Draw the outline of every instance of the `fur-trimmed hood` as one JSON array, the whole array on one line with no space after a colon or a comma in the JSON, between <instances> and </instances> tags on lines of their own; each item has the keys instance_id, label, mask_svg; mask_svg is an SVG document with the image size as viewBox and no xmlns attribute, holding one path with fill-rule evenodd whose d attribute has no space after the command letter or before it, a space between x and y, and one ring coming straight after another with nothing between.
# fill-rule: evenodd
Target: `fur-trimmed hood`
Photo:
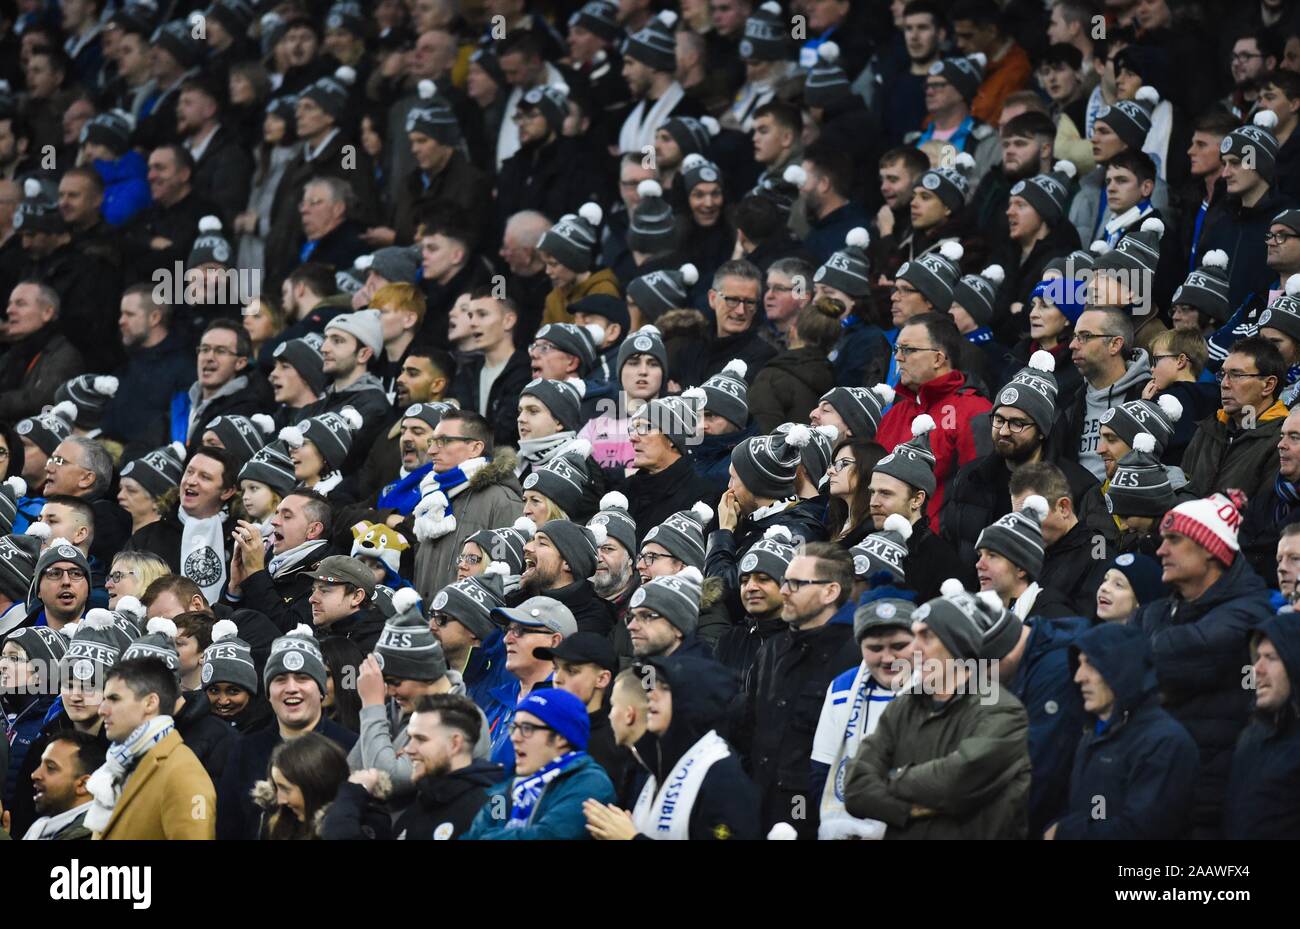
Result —
<instances>
[{"instance_id":1,"label":"fur-trimmed hood","mask_svg":"<svg viewBox=\"0 0 1300 929\"><path fill-rule=\"evenodd\" d=\"M512 485L517 492L521 489L514 471L517 465L517 456L515 451L508 447L500 447L495 450L491 461L480 469L469 479L469 492L476 492L494 485Z\"/></svg>"},{"instance_id":2,"label":"fur-trimmed hood","mask_svg":"<svg viewBox=\"0 0 1300 929\"><path fill-rule=\"evenodd\" d=\"M721 600L724 593L724 584L722 578L710 576L705 578L701 587L700 610L702 612L708 609Z\"/></svg>"}]
</instances>

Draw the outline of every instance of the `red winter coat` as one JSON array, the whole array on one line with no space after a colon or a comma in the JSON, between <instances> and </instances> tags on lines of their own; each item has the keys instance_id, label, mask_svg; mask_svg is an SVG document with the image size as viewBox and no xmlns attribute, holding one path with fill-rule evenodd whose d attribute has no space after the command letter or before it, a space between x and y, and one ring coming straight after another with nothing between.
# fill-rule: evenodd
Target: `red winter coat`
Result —
<instances>
[{"instance_id":1,"label":"red winter coat","mask_svg":"<svg viewBox=\"0 0 1300 929\"><path fill-rule=\"evenodd\" d=\"M932 417L937 427L929 433L930 444L936 460L936 491L928 502L927 513L932 531L938 534L939 512L943 500L946 483L962 465L991 451L990 401L965 383L964 375L957 370L921 385L919 391L901 384L897 385L894 403L883 417L876 435L876 441L888 452L912 438L911 425L914 418L924 413Z\"/></svg>"}]
</instances>

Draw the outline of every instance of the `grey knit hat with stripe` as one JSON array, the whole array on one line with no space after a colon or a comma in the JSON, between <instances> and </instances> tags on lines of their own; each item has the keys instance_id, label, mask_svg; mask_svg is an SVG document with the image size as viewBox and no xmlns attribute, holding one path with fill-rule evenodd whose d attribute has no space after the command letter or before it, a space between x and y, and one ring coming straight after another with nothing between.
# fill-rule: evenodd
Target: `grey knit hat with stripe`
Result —
<instances>
[{"instance_id":1,"label":"grey knit hat with stripe","mask_svg":"<svg viewBox=\"0 0 1300 929\"><path fill-rule=\"evenodd\" d=\"M671 252L676 248L678 240L678 229L671 205L664 199L662 186L652 178L638 183L637 192L640 198L636 207L631 212L627 234L627 245L633 251L653 255Z\"/></svg>"},{"instance_id":2,"label":"grey knit hat with stripe","mask_svg":"<svg viewBox=\"0 0 1300 929\"><path fill-rule=\"evenodd\" d=\"M1189 273L1183 284L1176 289L1171 299L1171 304L1189 306L1204 313L1217 322L1225 323L1231 314L1229 295L1228 255L1223 249L1211 249L1202 256L1200 267Z\"/></svg>"},{"instance_id":3,"label":"grey knit hat with stripe","mask_svg":"<svg viewBox=\"0 0 1300 929\"><path fill-rule=\"evenodd\" d=\"M698 390L704 394L702 407L704 411L720 416L742 429L748 424L749 416L746 376L748 369L746 363L740 359L731 359L720 372L708 378ZM683 396L692 392L688 390Z\"/></svg>"},{"instance_id":4,"label":"grey knit hat with stripe","mask_svg":"<svg viewBox=\"0 0 1300 929\"><path fill-rule=\"evenodd\" d=\"M76 376L62 384L55 390L54 399L56 404L65 401L73 403L77 410L75 421L76 425L88 428L98 426L104 410L116 394L119 386L117 378L111 375L87 375Z\"/></svg>"},{"instance_id":5,"label":"grey knit hat with stripe","mask_svg":"<svg viewBox=\"0 0 1300 929\"><path fill-rule=\"evenodd\" d=\"M599 236L599 227L603 218L603 212L599 205L593 202L587 202L582 205L577 213L566 214L540 237L537 248L545 252L566 268L579 273L589 271L593 264Z\"/></svg>"},{"instance_id":6,"label":"grey knit hat with stripe","mask_svg":"<svg viewBox=\"0 0 1300 929\"><path fill-rule=\"evenodd\" d=\"M279 437L289 449L301 448L305 441L311 441L320 453L330 473L341 469L350 450L355 431L362 427L362 417L352 406L345 406L337 413L331 411L312 416L293 427L286 427L280 430Z\"/></svg>"},{"instance_id":7,"label":"grey knit hat with stripe","mask_svg":"<svg viewBox=\"0 0 1300 929\"><path fill-rule=\"evenodd\" d=\"M235 261L235 251L227 237L222 234L223 229L221 221L216 215L208 215L201 218L198 225L199 234L194 241L187 260L187 268L195 268L208 264L212 264L227 268L231 267Z\"/></svg>"},{"instance_id":8,"label":"grey knit hat with stripe","mask_svg":"<svg viewBox=\"0 0 1300 929\"><path fill-rule=\"evenodd\" d=\"M38 178L28 177L23 182L23 198L13 216L12 222L14 230L22 232L61 234L67 230L67 225L58 208L57 198L53 187L47 188Z\"/></svg>"},{"instance_id":9,"label":"grey knit hat with stripe","mask_svg":"<svg viewBox=\"0 0 1300 929\"><path fill-rule=\"evenodd\" d=\"M478 531L464 541L476 544L488 557L490 562L502 562L507 566L509 575L520 575L524 567L524 546L536 531L536 526L530 519L520 516L512 526Z\"/></svg>"},{"instance_id":10,"label":"grey knit hat with stripe","mask_svg":"<svg viewBox=\"0 0 1300 929\"><path fill-rule=\"evenodd\" d=\"M640 308L644 317L654 321L665 312L685 307L690 289L699 279L698 271L694 264L686 263L676 270L658 270L636 278L627 287L627 297Z\"/></svg>"},{"instance_id":11,"label":"grey knit hat with stripe","mask_svg":"<svg viewBox=\"0 0 1300 929\"><path fill-rule=\"evenodd\" d=\"M1220 145L1220 155L1234 155L1241 159L1243 166L1254 169L1266 180L1271 181L1276 171L1276 162L1280 144L1273 132L1277 128L1278 120L1274 111L1262 108L1255 113L1250 125L1239 127L1224 137Z\"/></svg>"},{"instance_id":12,"label":"grey knit hat with stripe","mask_svg":"<svg viewBox=\"0 0 1300 929\"><path fill-rule=\"evenodd\" d=\"M447 677L448 666L441 644L435 637L421 611L419 594L412 588L402 588L394 593L392 601L394 615L387 620L373 650L381 669L386 677L423 682L435 682Z\"/></svg>"},{"instance_id":13,"label":"grey knit hat with stripe","mask_svg":"<svg viewBox=\"0 0 1300 929\"><path fill-rule=\"evenodd\" d=\"M1095 122L1105 123L1131 150L1141 151L1152 125L1152 113L1160 98L1159 92L1153 87L1144 85L1138 89L1135 100L1123 100L1099 109L1095 117Z\"/></svg>"},{"instance_id":14,"label":"grey knit hat with stripe","mask_svg":"<svg viewBox=\"0 0 1300 929\"><path fill-rule=\"evenodd\" d=\"M668 359L666 347L659 329L652 325L645 325L630 334L618 348L616 380L621 380L621 372L624 366L634 355L643 354L653 357L666 373L668 366Z\"/></svg>"},{"instance_id":15,"label":"grey knit hat with stripe","mask_svg":"<svg viewBox=\"0 0 1300 929\"><path fill-rule=\"evenodd\" d=\"M15 535L11 533L0 537L0 591L12 600L19 602L26 599L31 588L36 564L40 554L41 538L31 534Z\"/></svg>"},{"instance_id":16,"label":"grey knit hat with stripe","mask_svg":"<svg viewBox=\"0 0 1300 929\"><path fill-rule=\"evenodd\" d=\"M784 526L773 526L766 529L762 537L750 546L738 564L738 574L764 573L775 582L780 584L790 563L796 555L795 541L788 527Z\"/></svg>"},{"instance_id":17,"label":"grey knit hat with stripe","mask_svg":"<svg viewBox=\"0 0 1300 929\"><path fill-rule=\"evenodd\" d=\"M609 42L615 41L622 33L618 18L618 5L606 0L590 0L568 18L569 27L579 26Z\"/></svg>"},{"instance_id":18,"label":"grey knit hat with stripe","mask_svg":"<svg viewBox=\"0 0 1300 929\"><path fill-rule=\"evenodd\" d=\"M478 576L459 580L442 588L433 598L430 610L448 615L460 622L474 635L481 640L486 640L497 628L490 618L491 611L504 605L502 597Z\"/></svg>"},{"instance_id":19,"label":"grey knit hat with stripe","mask_svg":"<svg viewBox=\"0 0 1300 929\"><path fill-rule=\"evenodd\" d=\"M77 625L64 657L65 673L78 682L96 682L101 689L108 671L119 661L123 652L132 642L134 635L127 632L116 622L113 612L99 607L89 611Z\"/></svg>"},{"instance_id":20,"label":"grey knit hat with stripe","mask_svg":"<svg viewBox=\"0 0 1300 929\"><path fill-rule=\"evenodd\" d=\"M545 534L557 550L576 580L587 580L596 572L596 550L607 538L606 529L598 525L589 527L563 519L552 519L538 528L537 532Z\"/></svg>"},{"instance_id":21,"label":"grey knit hat with stripe","mask_svg":"<svg viewBox=\"0 0 1300 929\"><path fill-rule=\"evenodd\" d=\"M680 171L683 193L688 196L695 187L703 183L722 183L722 173L719 166L698 153L686 156L683 160Z\"/></svg>"},{"instance_id":22,"label":"grey knit hat with stripe","mask_svg":"<svg viewBox=\"0 0 1300 929\"><path fill-rule=\"evenodd\" d=\"M569 89L567 85L557 84L534 87L528 90L523 96L518 105L518 111L536 111L544 118L550 130L556 134L560 133L568 113Z\"/></svg>"},{"instance_id":23,"label":"grey knit hat with stripe","mask_svg":"<svg viewBox=\"0 0 1300 929\"><path fill-rule=\"evenodd\" d=\"M988 58L981 52L965 57L945 58L935 62L929 67L929 74L941 77L953 86L967 103L975 98L984 79L984 74Z\"/></svg>"},{"instance_id":24,"label":"grey knit hat with stripe","mask_svg":"<svg viewBox=\"0 0 1300 929\"><path fill-rule=\"evenodd\" d=\"M693 635L698 627L701 593L703 577L698 568L687 567L677 574L653 578L634 592L629 602L629 609L643 608L657 613L686 636Z\"/></svg>"},{"instance_id":25,"label":"grey knit hat with stripe","mask_svg":"<svg viewBox=\"0 0 1300 929\"><path fill-rule=\"evenodd\" d=\"M954 157L950 165L942 164L923 173L917 181L915 186L931 192L953 213L959 212L965 205L972 190L970 179L975 166L974 158L969 153L961 152Z\"/></svg>"},{"instance_id":26,"label":"grey knit hat with stripe","mask_svg":"<svg viewBox=\"0 0 1300 929\"><path fill-rule=\"evenodd\" d=\"M49 626L23 626L9 633L5 641L22 647L29 661L38 662L46 668L52 668L60 663L66 652L69 640L67 636ZM45 679L47 694L57 691L58 683L52 674Z\"/></svg>"},{"instance_id":27,"label":"grey knit hat with stripe","mask_svg":"<svg viewBox=\"0 0 1300 929\"><path fill-rule=\"evenodd\" d=\"M333 74L322 77L304 89L298 98L313 101L337 123L342 122L348 112L351 96L351 88L356 80L356 71L352 68L345 65L335 70Z\"/></svg>"},{"instance_id":28,"label":"grey knit hat with stripe","mask_svg":"<svg viewBox=\"0 0 1300 929\"><path fill-rule=\"evenodd\" d=\"M17 514L18 500L27 495L28 487L26 482L21 476L15 475L4 480L0 485L0 534L9 534L12 530Z\"/></svg>"},{"instance_id":29,"label":"grey knit hat with stripe","mask_svg":"<svg viewBox=\"0 0 1300 929\"><path fill-rule=\"evenodd\" d=\"M672 116L659 127L671 136L681 150L683 158L696 153L708 156L712 145L712 140L720 131L720 125L712 116L705 116L698 119L688 116Z\"/></svg>"},{"instance_id":30,"label":"grey knit hat with stripe","mask_svg":"<svg viewBox=\"0 0 1300 929\"><path fill-rule=\"evenodd\" d=\"M1273 328L1300 342L1300 274L1293 274L1284 282L1284 290L1258 317L1258 328Z\"/></svg>"},{"instance_id":31,"label":"grey knit hat with stripe","mask_svg":"<svg viewBox=\"0 0 1300 929\"><path fill-rule=\"evenodd\" d=\"M958 264L964 255L964 249L957 240L944 241L939 249L927 252L916 259L902 263L896 275L897 279L905 280L914 286L936 311L945 312L950 308L953 298L953 291L961 272Z\"/></svg>"},{"instance_id":32,"label":"grey knit hat with stripe","mask_svg":"<svg viewBox=\"0 0 1300 929\"><path fill-rule=\"evenodd\" d=\"M262 678L265 691L269 693L271 682L279 675L290 673L304 674L312 678L318 685L322 699L326 693L328 672L318 643L310 626L300 623L288 633L273 640L270 654L265 665Z\"/></svg>"},{"instance_id":33,"label":"grey knit hat with stripe","mask_svg":"<svg viewBox=\"0 0 1300 929\"><path fill-rule=\"evenodd\" d=\"M660 432L669 440L680 453L686 454L690 446L695 440L699 427L699 410L697 404L680 397L670 397L652 399L633 417L634 421L646 420L651 428Z\"/></svg>"},{"instance_id":34,"label":"grey knit hat with stripe","mask_svg":"<svg viewBox=\"0 0 1300 929\"><path fill-rule=\"evenodd\" d=\"M775 431L768 435L751 437L735 446L731 455L731 463L744 486L754 497L781 500L794 494L794 485L803 450L813 440L811 427L801 424L791 424L788 429Z\"/></svg>"},{"instance_id":35,"label":"grey knit hat with stripe","mask_svg":"<svg viewBox=\"0 0 1300 929\"><path fill-rule=\"evenodd\" d=\"M1156 440L1151 434L1143 432L1134 437L1131 451L1118 461L1114 473L1106 485L1105 496L1108 513L1122 517L1139 516L1159 518L1176 505L1177 501L1167 468L1157 458Z\"/></svg>"},{"instance_id":36,"label":"grey knit hat with stripe","mask_svg":"<svg viewBox=\"0 0 1300 929\"><path fill-rule=\"evenodd\" d=\"M809 70L804 86L804 103L810 107L826 108L848 99L852 92L849 79L843 68L839 65L840 49L837 43L829 40L821 43L817 49L817 60Z\"/></svg>"},{"instance_id":37,"label":"grey knit hat with stripe","mask_svg":"<svg viewBox=\"0 0 1300 929\"><path fill-rule=\"evenodd\" d=\"M411 403L402 414L402 419L413 418L422 421L434 430L441 421L442 417L457 408L452 404L444 402Z\"/></svg>"},{"instance_id":38,"label":"grey knit hat with stripe","mask_svg":"<svg viewBox=\"0 0 1300 929\"><path fill-rule=\"evenodd\" d=\"M1137 435L1144 433L1152 434L1155 445L1155 455L1161 455L1173 437L1176 425L1180 421L1183 411L1182 403L1172 394L1161 394L1155 401L1140 399L1127 402L1105 410L1100 417L1100 424L1106 426L1118 436L1123 442L1131 447Z\"/></svg>"},{"instance_id":39,"label":"grey knit hat with stripe","mask_svg":"<svg viewBox=\"0 0 1300 929\"><path fill-rule=\"evenodd\" d=\"M887 630L903 629L910 632L914 613L917 608L915 603L899 598L885 598L868 602L858 607L854 614L854 638L860 643L865 636L878 634Z\"/></svg>"},{"instance_id":40,"label":"grey knit hat with stripe","mask_svg":"<svg viewBox=\"0 0 1300 929\"><path fill-rule=\"evenodd\" d=\"M659 72L675 72L677 67L675 29L678 17L676 13L670 10L664 10L648 21L645 26L625 39L622 48L622 53L625 58L631 58Z\"/></svg>"},{"instance_id":41,"label":"grey knit hat with stripe","mask_svg":"<svg viewBox=\"0 0 1300 929\"><path fill-rule=\"evenodd\" d=\"M48 411L19 420L15 426L15 430L20 437L26 437L47 455L52 454L59 444L71 434L73 417L66 406L61 407L57 404Z\"/></svg>"},{"instance_id":42,"label":"grey knit hat with stripe","mask_svg":"<svg viewBox=\"0 0 1300 929\"><path fill-rule=\"evenodd\" d=\"M782 61L792 57L792 48L790 40L790 28L783 17L781 5L773 0L760 4L746 20L743 35L738 45L739 57L745 61Z\"/></svg>"},{"instance_id":43,"label":"grey knit hat with stripe","mask_svg":"<svg viewBox=\"0 0 1300 929\"><path fill-rule=\"evenodd\" d=\"M586 390L586 384L579 378L569 378L564 381L538 378L529 382L521 392L520 396L532 396L544 404L563 429L569 431L576 431L582 426L584 419L581 414L582 401ZM555 334L557 330L551 329L551 334Z\"/></svg>"},{"instance_id":44,"label":"grey knit hat with stripe","mask_svg":"<svg viewBox=\"0 0 1300 929\"><path fill-rule=\"evenodd\" d=\"M600 346L605 338L605 328L596 323L589 323L583 326L572 323L550 323L542 326L536 331L535 339L548 341L560 351L574 356L579 359L579 374L584 377L595 368L600 358Z\"/></svg>"},{"instance_id":45,"label":"grey knit hat with stripe","mask_svg":"<svg viewBox=\"0 0 1300 929\"><path fill-rule=\"evenodd\" d=\"M619 543L630 556L635 556L638 550L636 536L636 524L629 512L630 506L627 496L617 491L611 491L603 496L599 503L599 512L587 522L588 527L603 526L609 538Z\"/></svg>"},{"instance_id":46,"label":"grey knit hat with stripe","mask_svg":"<svg viewBox=\"0 0 1300 929\"><path fill-rule=\"evenodd\" d=\"M294 472L294 465L283 442L278 440L268 444L258 451L239 472L239 481L249 480L263 483L279 496L283 497L299 483Z\"/></svg>"},{"instance_id":47,"label":"grey knit hat with stripe","mask_svg":"<svg viewBox=\"0 0 1300 929\"><path fill-rule=\"evenodd\" d=\"M671 555L689 566L702 570L706 553L704 531L714 514L713 510L707 503L697 502L689 509L672 514L662 523L650 529L643 538L642 545L653 542L666 549Z\"/></svg>"},{"instance_id":48,"label":"grey knit hat with stripe","mask_svg":"<svg viewBox=\"0 0 1300 929\"><path fill-rule=\"evenodd\" d=\"M524 480L522 487L525 491L531 490L550 500L567 515L576 515L585 495L591 492L592 479L581 457L570 457L566 454L561 454L540 467L533 469Z\"/></svg>"},{"instance_id":49,"label":"grey knit hat with stripe","mask_svg":"<svg viewBox=\"0 0 1300 929\"><path fill-rule=\"evenodd\" d=\"M50 540L37 559L28 593L27 602L29 609L39 602L38 591L40 580L45 572L58 563L65 562L80 568L89 579L91 572L87 556L77 547L72 545L68 539L61 537L55 537ZM45 533L32 527L38 525L44 526L48 531L48 524L34 524L27 529L27 536L44 537Z\"/></svg>"},{"instance_id":50,"label":"grey knit hat with stripe","mask_svg":"<svg viewBox=\"0 0 1300 929\"><path fill-rule=\"evenodd\" d=\"M839 414L852 437L861 441L869 441L874 439L885 408L892 404L894 399L894 390L886 384L878 384L872 388L858 387L835 387L819 398L828 404Z\"/></svg>"},{"instance_id":51,"label":"grey knit hat with stripe","mask_svg":"<svg viewBox=\"0 0 1300 929\"><path fill-rule=\"evenodd\" d=\"M831 462L834 448L839 439L839 428L830 424L813 426L811 440L803 449L800 458L800 463L803 467L807 477L815 486L821 487ZM785 434L796 424L789 423L778 426L775 431Z\"/></svg>"},{"instance_id":52,"label":"grey knit hat with stripe","mask_svg":"<svg viewBox=\"0 0 1300 929\"><path fill-rule=\"evenodd\" d=\"M953 289L953 304L962 306L978 326L985 327L991 326L998 289L1006 277L1001 265L994 264L983 269L979 275L965 275L958 280Z\"/></svg>"},{"instance_id":53,"label":"grey knit hat with stripe","mask_svg":"<svg viewBox=\"0 0 1300 929\"><path fill-rule=\"evenodd\" d=\"M870 259L865 251L871 239L865 227L855 227L847 233L844 247L833 253L814 275L814 281L839 290L854 298L862 297L870 293Z\"/></svg>"},{"instance_id":54,"label":"grey knit hat with stripe","mask_svg":"<svg viewBox=\"0 0 1300 929\"><path fill-rule=\"evenodd\" d=\"M276 346L272 354L275 361L281 361L294 368L312 391L318 395L323 392L327 384L327 379L323 369L323 358L320 351L321 337L317 334L310 334L301 338L288 340Z\"/></svg>"},{"instance_id":55,"label":"grey knit hat with stripe","mask_svg":"<svg viewBox=\"0 0 1300 929\"><path fill-rule=\"evenodd\" d=\"M927 414L921 414L913 419L911 426L912 438L907 442L898 444L891 453L880 459L872 470L895 478L932 496L937 488L934 472L936 460L931 448L928 434L936 428L933 418Z\"/></svg>"},{"instance_id":56,"label":"grey knit hat with stripe","mask_svg":"<svg viewBox=\"0 0 1300 929\"><path fill-rule=\"evenodd\" d=\"M953 656L957 660L973 659L998 660L1010 653L1020 640L1023 624L1015 614L1004 607L995 591L983 591L973 594L965 591L960 581L950 578L941 585L941 595L916 608L912 615L913 622L924 622L935 634Z\"/></svg>"},{"instance_id":57,"label":"grey knit hat with stripe","mask_svg":"<svg viewBox=\"0 0 1300 929\"><path fill-rule=\"evenodd\" d=\"M170 445L151 451L142 457L128 462L121 470L120 477L129 477L136 481L150 496L157 498L179 486L184 467L185 446L179 442L175 442Z\"/></svg>"},{"instance_id":58,"label":"grey knit hat with stripe","mask_svg":"<svg viewBox=\"0 0 1300 929\"><path fill-rule=\"evenodd\" d=\"M1010 195L1024 198L1046 224L1053 227L1066 217L1071 198L1070 186L1077 173L1076 165L1067 160L1056 161L1051 173L1043 173L1017 182L1010 190Z\"/></svg>"},{"instance_id":59,"label":"grey knit hat with stripe","mask_svg":"<svg viewBox=\"0 0 1300 929\"><path fill-rule=\"evenodd\" d=\"M1121 239L1116 247L1099 256L1094 263L1094 272L1115 271L1143 275L1154 275L1160 256L1161 239L1165 231L1165 225L1159 218L1149 217L1142 222L1138 230L1128 233Z\"/></svg>"},{"instance_id":60,"label":"grey knit hat with stripe","mask_svg":"<svg viewBox=\"0 0 1300 929\"><path fill-rule=\"evenodd\" d=\"M1032 354L1026 367L1020 370L997 395L995 407L1010 407L1023 411L1035 424L1044 437L1049 434L1055 421L1058 386L1054 373L1055 359L1051 353L1038 349Z\"/></svg>"},{"instance_id":61,"label":"grey knit hat with stripe","mask_svg":"<svg viewBox=\"0 0 1300 929\"><path fill-rule=\"evenodd\" d=\"M239 686L251 694L257 694L259 689L257 674L249 643L240 638L237 624L227 618L219 621L212 628L212 641L203 654L203 669L201 673L201 681L204 687L224 683Z\"/></svg>"},{"instance_id":62,"label":"grey knit hat with stripe","mask_svg":"<svg viewBox=\"0 0 1300 929\"><path fill-rule=\"evenodd\" d=\"M180 657L175 643L177 628L173 620L162 617L153 617L148 620L145 634L133 641L122 653L121 660L125 661L147 657L159 659L173 672L179 681L181 674Z\"/></svg>"},{"instance_id":63,"label":"grey knit hat with stripe","mask_svg":"<svg viewBox=\"0 0 1300 929\"><path fill-rule=\"evenodd\" d=\"M853 557L855 576L861 580L867 580L883 573L889 575L891 584L905 582L904 561L908 555L907 542L913 532L912 524L903 515L895 513L887 516L881 529L868 535L862 542L850 548L850 553Z\"/></svg>"},{"instance_id":64,"label":"grey knit hat with stripe","mask_svg":"<svg viewBox=\"0 0 1300 929\"><path fill-rule=\"evenodd\" d=\"M249 415L229 414L216 417L206 423L204 431L213 431L221 441L224 448L234 456L241 465L246 462L272 439L275 433L275 422L270 416L262 413Z\"/></svg>"},{"instance_id":65,"label":"grey knit hat with stripe","mask_svg":"<svg viewBox=\"0 0 1300 929\"><path fill-rule=\"evenodd\" d=\"M1045 549L1042 531L1042 522L1049 512L1049 504L1044 497L1033 493L1025 499L1020 510L1009 513L1001 517L981 532L975 543L976 550L987 549L1001 555L1025 571L1031 581L1037 579L1042 571Z\"/></svg>"}]
</instances>

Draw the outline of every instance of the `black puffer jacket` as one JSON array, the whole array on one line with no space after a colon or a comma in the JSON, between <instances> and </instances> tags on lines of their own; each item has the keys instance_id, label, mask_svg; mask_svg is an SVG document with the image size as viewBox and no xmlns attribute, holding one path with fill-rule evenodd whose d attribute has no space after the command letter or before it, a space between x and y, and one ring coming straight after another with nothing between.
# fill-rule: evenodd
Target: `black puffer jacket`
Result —
<instances>
[{"instance_id":1,"label":"black puffer jacket","mask_svg":"<svg viewBox=\"0 0 1300 929\"><path fill-rule=\"evenodd\" d=\"M1089 531L1082 522L1077 522L1067 533L1047 548L1042 570L1038 579L1040 586L1055 591L1070 603L1073 615L1095 618L1096 592L1104 577L1114 551L1105 538Z\"/></svg>"},{"instance_id":2,"label":"black puffer jacket","mask_svg":"<svg viewBox=\"0 0 1300 929\"><path fill-rule=\"evenodd\" d=\"M1249 629L1273 614L1268 590L1243 558L1237 558L1218 580L1195 601L1184 601L1175 595L1156 601L1140 609L1133 622L1149 637L1163 704L1174 717L1185 726L1197 743L1201 762L1193 821L1196 837L1215 838L1222 834L1221 816L1233 748L1248 719L1251 692L1242 686L1243 668L1250 664L1248 642Z\"/></svg>"},{"instance_id":3,"label":"black puffer jacket","mask_svg":"<svg viewBox=\"0 0 1300 929\"><path fill-rule=\"evenodd\" d=\"M702 501L714 506L718 501L708 481L698 474L691 458L684 456L667 468L654 474L640 470L627 479L621 490L629 500L629 512L636 524L638 546L649 531L677 512L690 509L694 503Z\"/></svg>"}]
</instances>

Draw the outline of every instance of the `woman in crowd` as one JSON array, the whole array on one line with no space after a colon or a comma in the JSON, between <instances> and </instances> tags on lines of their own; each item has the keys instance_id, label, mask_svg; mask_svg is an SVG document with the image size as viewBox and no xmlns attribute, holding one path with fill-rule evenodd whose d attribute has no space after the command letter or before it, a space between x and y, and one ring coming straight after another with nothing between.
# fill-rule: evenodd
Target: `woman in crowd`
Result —
<instances>
[{"instance_id":1,"label":"woman in crowd","mask_svg":"<svg viewBox=\"0 0 1300 929\"><path fill-rule=\"evenodd\" d=\"M272 752L267 779L255 785L255 799L264 812L259 831L260 838L273 840L318 839L318 817L333 799L349 775L346 753L335 741L317 733L309 732L293 740L280 743Z\"/></svg>"}]
</instances>

